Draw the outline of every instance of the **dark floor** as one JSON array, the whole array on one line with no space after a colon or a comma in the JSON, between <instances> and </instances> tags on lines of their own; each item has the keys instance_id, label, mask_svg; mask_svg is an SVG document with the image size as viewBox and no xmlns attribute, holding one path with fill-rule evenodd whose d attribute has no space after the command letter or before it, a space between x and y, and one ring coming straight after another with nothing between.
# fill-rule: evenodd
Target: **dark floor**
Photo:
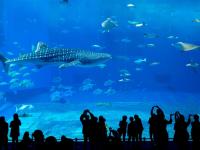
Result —
<instances>
[{"instance_id":1,"label":"dark floor","mask_svg":"<svg viewBox=\"0 0 200 150\"><path fill-rule=\"evenodd\" d=\"M153 149L162 150L193 150L192 147L192 142L189 142L187 146L188 147L178 148L171 140L168 145L169 146L165 146L161 148L156 148L151 142L147 141L148 142L144 142L138 145L128 143L128 142L121 144L121 146L117 145L118 146L109 144L107 147L103 147L102 144L97 146L96 146L94 150L112 150L155 150ZM82 150L83 148L83 142L76 142L75 141L73 150ZM90 150L90 145L88 142L87 146L87 150ZM10 142L9 144L9 150L13 149L12 148L12 146ZM55 147L57 148L49 148L52 150L54 149L59 150L58 146ZM194 150L200 150L200 147L198 147ZM69 150L69 148L61 148L63 149L67 149ZM31 146L30 145L30 150L32 150ZM23 149L19 148L17 149L21 150ZM41 149L45 149L47 148L43 148Z\"/></svg>"}]
</instances>

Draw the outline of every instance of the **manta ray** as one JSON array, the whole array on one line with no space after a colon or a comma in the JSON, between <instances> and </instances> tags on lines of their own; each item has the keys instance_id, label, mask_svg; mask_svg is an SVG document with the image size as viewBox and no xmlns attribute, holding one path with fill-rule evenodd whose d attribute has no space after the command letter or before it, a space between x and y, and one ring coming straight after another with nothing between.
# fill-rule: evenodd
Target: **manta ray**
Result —
<instances>
[{"instance_id":1,"label":"manta ray","mask_svg":"<svg viewBox=\"0 0 200 150\"><path fill-rule=\"evenodd\" d=\"M181 42L177 42L174 46L177 48L181 49L183 51L189 51L196 50L200 50L200 45L197 45L189 43Z\"/></svg>"}]
</instances>

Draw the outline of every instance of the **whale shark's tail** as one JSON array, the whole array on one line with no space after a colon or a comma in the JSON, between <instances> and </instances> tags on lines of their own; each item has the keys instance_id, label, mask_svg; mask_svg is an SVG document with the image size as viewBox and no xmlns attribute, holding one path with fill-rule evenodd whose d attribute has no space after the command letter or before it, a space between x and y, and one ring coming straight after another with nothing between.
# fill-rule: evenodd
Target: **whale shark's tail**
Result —
<instances>
[{"instance_id":1,"label":"whale shark's tail","mask_svg":"<svg viewBox=\"0 0 200 150\"><path fill-rule=\"evenodd\" d=\"M5 58L1 53L0 56L0 61L2 62L4 69L4 70L7 74L9 67L10 66L6 63L7 59L8 58Z\"/></svg>"}]
</instances>

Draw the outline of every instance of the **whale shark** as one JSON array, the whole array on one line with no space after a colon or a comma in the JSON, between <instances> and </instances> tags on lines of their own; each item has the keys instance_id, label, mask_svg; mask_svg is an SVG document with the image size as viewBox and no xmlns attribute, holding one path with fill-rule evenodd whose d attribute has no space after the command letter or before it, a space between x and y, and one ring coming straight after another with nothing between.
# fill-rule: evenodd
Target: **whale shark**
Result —
<instances>
[{"instance_id":1,"label":"whale shark","mask_svg":"<svg viewBox=\"0 0 200 150\"><path fill-rule=\"evenodd\" d=\"M49 48L46 44L42 42L38 42L37 46L33 52L25 54L23 54L16 58L9 59L0 54L0 60L3 64L3 65L5 72L8 72L9 66L11 64L20 64L24 65L26 63L30 63L34 64L39 68L40 68L45 65L51 64L55 64L59 66L59 68L64 68L72 66L78 66L82 67L89 66L97 66L103 63L112 58L111 54L105 53L100 53L89 51L82 50L78 49L56 48Z\"/></svg>"}]
</instances>

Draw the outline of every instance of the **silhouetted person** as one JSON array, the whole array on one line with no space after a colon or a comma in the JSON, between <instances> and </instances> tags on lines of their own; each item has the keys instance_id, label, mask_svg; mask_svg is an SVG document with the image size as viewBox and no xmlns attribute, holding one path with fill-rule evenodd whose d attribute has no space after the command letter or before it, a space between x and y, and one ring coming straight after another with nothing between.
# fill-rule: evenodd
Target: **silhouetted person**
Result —
<instances>
[{"instance_id":1,"label":"silhouetted person","mask_svg":"<svg viewBox=\"0 0 200 150\"><path fill-rule=\"evenodd\" d=\"M25 132L23 136L23 138L21 142L20 143L20 150L26 150L31 149L31 147L33 143L33 142L29 135L29 132Z\"/></svg>"},{"instance_id":2,"label":"silhouetted person","mask_svg":"<svg viewBox=\"0 0 200 150\"><path fill-rule=\"evenodd\" d=\"M54 136L50 136L46 138L45 141L45 149L48 150L54 150L58 148L58 144L56 138Z\"/></svg>"},{"instance_id":3,"label":"silhouetted person","mask_svg":"<svg viewBox=\"0 0 200 150\"><path fill-rule=\"evenodd\" d=\"M115 140L120 142L121 140L120 136L118 132L119 131L113 130L110 126L109 131L109 138L111 138L111 140Z\"/></svg>"},{"instance_id":4,"label":"silhouetted person","mask_svg":"<svg viewBox=\"0 0 200 150\"><path fill-rule=\"evenodd\" d=\"M117 130L113 130L110 126L109 131L108 142L107 149L121 150L122 146L121 148L121 138Z\"/></svg>"},{"instance_id":5,"label":"silhouetted person","mask_svg":"<svg viewBox=\"0 0 200 150\"><path fill-rule=\"evenodd\" d=\"M151 141L152 142L156 141L155 140L156 126L156 115L152 113L151 112L151 117L150 117L148 122L149 124L149 133Z\"/></svg>"},{"instance_id":6,"label":"silhouetted person","mask_svg":"<svg viewBox=\"0 0 200 150\"><path fill-rule=\"evenodd\" d=\"M89 110L88 113L90 117L90 121L89 124L90 122L89 128L90 126L89 131L89 138L91 149L95 149L95 147L97 140L97 134L98 126L97 121L98 123L98 118L93 115Z\"/></svg>"},{"instance_id":7,"label":"silhouetted person","mask_svg":"<svg viewBox=\"0 0 200 150\"><path fill-rule=\"evenodd\" d=\"M44 148L44 135L42 131L40 130L35 130L32 135L32 136L34 140L34 145L35 149L39 150L43 150Z\"/></svg>"},{"instance_id":8,"label":"silhouetted person","mask_svg":"<svg viewBox=\"0 0 200 150\"><path fill-rule=\"evenodd\" d=\"M6 150L8 150L8 124L5 120L5 117L0 117L0 150L4 148Z\"/></svg>"},{"instance_id":9,"label":"silhouetted person","mask_svg":"<svg viewBox=\"0 0 200 150\"><path fill-rule=\"evenodd\" d=\"M128 133L127 131L128 135L128 141L130 142L131 141L135 141L136 137L136 133L137 135L136 131L137 129L136 128L136 124L133 117L131 117L129 118L130 122L128 125Z\"/></svg>"},{"instance_id":10,"label":"silhouetted person","mask_svg":"<svg viewBox=\"0 0 200 150\"><path fill-rule=\"evenodd\" d=\"M61 140L59 144L60 145L59 148L61 150L67 150L65 149L69 150L73 150L74 148L74 141L72 139L68 138L67 138L63 135L62 137L61 135Z\"/></svg>"},{"instance_id":11,"label":"silhouetted person","mask_svg":"<svg viewBox=\"0 0 200 150\"><path fill-rule=\"evenodd\" d=\"M135 122L136 128L136 141L142 141L142 133L144 128L143 127L142 122L138 115L134 115Z\"/></svg>"},{"instance_id":12,"label":"silhouetted person","mask_svg":"<svg viewBox=\"0 0 200 150\"><path fill-rule=\"evenodd\" d=\"M177 145L180 150L188 149L187 148L187 143L189 138L189 134L187 130L188 125L189 127L190 121L190 115L187 122L185 121L185 117L181 114L179 113L177 117L177 112L175 115L175 121L174 128L175 132L174 137L174 141Z\"/></svg>"},{"instance_id":13,"label":"silhouetted person","mask_svg":"<svg viewBox=\"0 0 200 150\"><path fill-rule=\"evenodd\" d=\"M81 113L80 120L82 124L82 130L84 141L84 149L86 149L87 143L88 139L89 141L90 135L90 118L88 114L89 112L90 111L86 109L86 111L85 109L82 115Z\"/></svg>"},{"instance_id":14,"label":"silhouetted person","mask_svg":"<svg viewBox=\"0 0 200 150\"><path fill-rule=\"evenodd\" d=\"M124 115L122 118L122 119L119 123L119 127L118 131L120 135L120 138L122 135L123 141L124 143L125 141L126 134L127 128L127 116Z\"/></svg>"},{"instance_id":15,"label":"silhouetted person","mask_svg":"<svg viewBox=\"0 0 200 150\"><path fill-rule=\"evenodd\" d=\"M106 120L103 116L99 116L98 126L97 135L99 145L98 148L100 149L104 149L106 143L107 137L106 121Z\"/></svg>"},{"instance_id":16,"label":"silhouetted person","mask_svg":"<svg viewBox=\"0 0 200 150\"><path fill-rule=\"evenodd\" d=\"M197 114L193 116L194 121L190 124L192 124L191 132L191 136L193 141L192 146L194 150L198 150L200 147L200 126L199 117Z\"/></svg>"},{"instance_id":17,"label":"silhouetted person","mask_svg":"<svg viewBox=\"0 0 200 150\"><path fill-rule=\"evenodd\" d=\"M155 136L157 147L160 149L167 149L168 143L168 137L167 126L168 124L172 124L172 114L170 114L170 120L166 120L165 117L164 112L158 107L157 111L155 112L157 113L156 118L156 127Z\"/></svg>"},{"instance_id":18,"label":"silhouetted person","mask_svg":"<svg viewBox=\"0 0 200 150\"><path fill-rule=\"evenodd\" d=\"M20 134L20 130L21 122L19 119L18 114L14 114L13 117L13 121L11 121L10 126L11 129L10 136L12 139L12 143L14 144L18 144L18 138Z\"/></svg>"}]
</instances>

